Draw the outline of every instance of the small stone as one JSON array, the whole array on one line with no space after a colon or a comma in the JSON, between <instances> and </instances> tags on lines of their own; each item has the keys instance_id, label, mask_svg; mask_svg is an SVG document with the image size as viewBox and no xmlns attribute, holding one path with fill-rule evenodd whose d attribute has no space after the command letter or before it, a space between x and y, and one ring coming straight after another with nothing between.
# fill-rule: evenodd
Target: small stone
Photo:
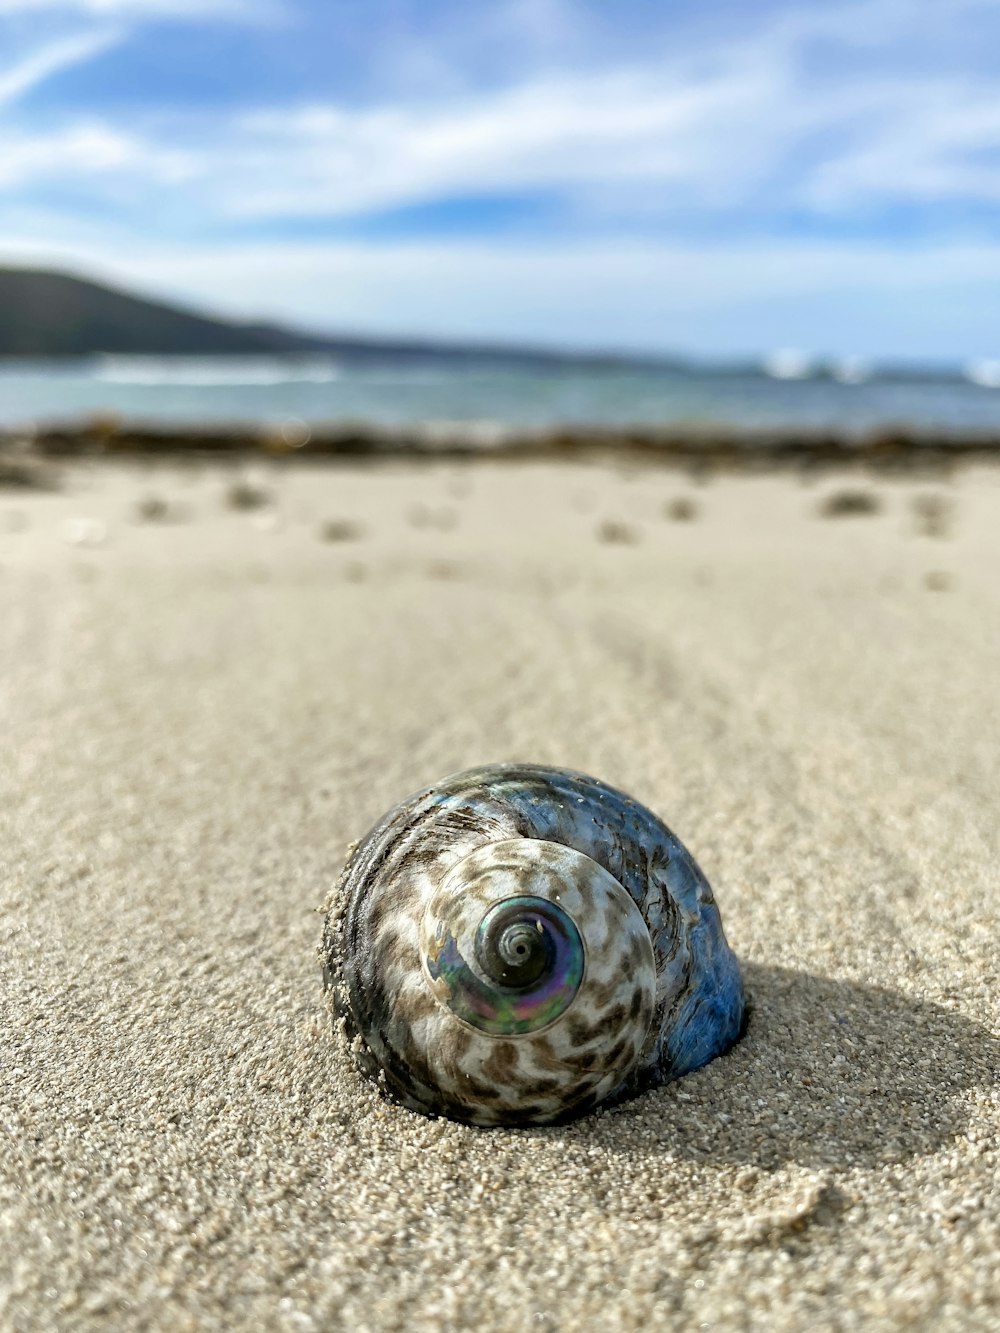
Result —
<instances>
[{"instance_id":1,"label":"small stone","mask_svg":"<svg viewBox=\"0 0 1000 1333\"><path fill-rule=\"evenodd\" d=\"M936 538L944 538L950 534L954 508L952 501L946 496L934 493L916 495L912 502L912 509L916 522L918 533L925 536Z\"/></svg>"},{"instance_id":2,"label":"small stone","mask_svg":"<svg viewBox=\"0 0 1000 1333\"><path fill-rule=\"evenodd\" d=\"M597 531L598 540L607 544L629 545L636 543L638 539L635 530L622 520L614 519L607 519L600 524Z\"/></svg>"},{"instance_id":3,"label":"small stone","mask_svg":"<svg viewBox=\"0 0 1000 1333\"><path fill-rule=\"evenodd\" d=\"M80 516L69 519L63 524L62 533L64 541L71 545L87 547L98 547L104 544L107 539L108 532L106 524L100 520L84 516Z\"/></svg>"},{"instance_id":4,"label":"small stone","mask_svg":"<svg viewBox=\"0 0 1000 1333\"><path fill-rule=\"evenodd\" d=\"M681 496L673 498L665 503L663 511L665 517L672 521L685 522L693 521L698 515L698 506L694 500L688 497Z\"/></svg>"},{"instance_id":5,"label":"small stone","mask_svg":"<svg viewBox=\"0 0 1000 1333\"><path fill-rule=\"evenodd\" d=\"M361 526L352 520L340 518L327 519L321 526L319 534L321 541L332 543L352 541L358 540L363 534Z\"/></svg>"},{"instance_id":6,"label":"small stone","mask_svg":"<svg viewBox=\"0 0 1000 1333\"><path fill-rule=\"evenodd\" d=\"M250 478L243 478L232 483L226 494L226 503L229 508L242 511L249 511L261 509L267 507L272 501L271 493L263 486Z\"/></svg>"},{"instance_id":7,"label":"small stone","mask_svg":"<svg viewBox=\"0 0 1000 1333\"><path fill-rule=\"evenodd\" d=\"M861 490L842 490L826 496L819 506L819 512L822 517L831 518L874 515L881 511L882 504L880 498L874 492Z\"/></svg>"},{"instance_id":8,"label":"small stone","mask_svg":"<svg viewBox=\"0 0 1000 1333\"><path fill-rule=\"evenodd\" d=\"M928 590L941 592L949 590L952 585L952 578L950 574L944 571L937 570L926 573L924 580L925 586Z\"/></svg>"},{"instance_id":9,"label":"small stone","mask_svg":"<svg viewBox=\"0 0 1000 1333\"><path fill-rule=\"evenodd\" d=\"M171 509L169 503L162 497L151 495L145 497L139 501L136 507L137 516L141 521L154 523L167 521L171 515Z\"/></svg>"}]
</instances>

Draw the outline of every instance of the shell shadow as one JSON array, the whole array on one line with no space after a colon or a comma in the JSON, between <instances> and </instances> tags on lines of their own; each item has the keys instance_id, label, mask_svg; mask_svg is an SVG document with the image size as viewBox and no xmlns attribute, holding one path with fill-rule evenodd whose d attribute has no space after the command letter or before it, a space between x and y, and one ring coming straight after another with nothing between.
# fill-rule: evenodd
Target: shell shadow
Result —
<instances>
[{"instance_id":1,"label":"shell shadow","mask_svg":"<svg viewBox=\"0 0 1000 1333\"><path fill-rule=\"evenodd\" d=\"M753 1007L745 1036L730 1052L696 1073L609 1111L567 1127L562 1134L584 1141L593 1134L622 1151L661 1149L681 1158L747 1164L770 1170L789 1163L810 1167L871 1167L933 1152L966 1128L969 1119L968 1090L993 1086L1000 1080L1000 1042L983 1026L936 1004L885 988L824 978L774 966L745 965L744 972Z\"/></svg>"}]
</instances>

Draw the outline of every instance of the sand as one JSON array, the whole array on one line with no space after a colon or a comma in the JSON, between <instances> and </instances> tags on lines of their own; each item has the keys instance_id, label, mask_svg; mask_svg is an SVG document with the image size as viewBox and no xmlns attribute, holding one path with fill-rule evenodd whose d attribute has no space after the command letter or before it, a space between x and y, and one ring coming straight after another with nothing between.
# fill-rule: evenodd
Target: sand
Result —
<instances>
[{"instance_id":1,"label":"sand","mask_svg":"<svg viewBox=\"0 0 1000 1333\"><path fill-rule=\"evenodd\" d=\"M234 473L219 467L106 465L69 467L58 492L0 492L0 1325L5 1329L709 1329L992 1328L1000 1327L999 826L1000 471L969 468L949 480L724 476L698 487L681 474L608 465L494 464L274 468L227 504ZM748 1036L730 1055L671 1087L567 1127L482 1131L422 1118L387 1104L360 1081L329 1029L316 954L323 902L349 845L398 797L448 771L506 758L561 764L592 772L652 805L684 839L710 877L755 1000ZM826 503L846 487L876 494L875 513ZM913 501L939 495L935 523Z\"/></svg>"}]
</instances>

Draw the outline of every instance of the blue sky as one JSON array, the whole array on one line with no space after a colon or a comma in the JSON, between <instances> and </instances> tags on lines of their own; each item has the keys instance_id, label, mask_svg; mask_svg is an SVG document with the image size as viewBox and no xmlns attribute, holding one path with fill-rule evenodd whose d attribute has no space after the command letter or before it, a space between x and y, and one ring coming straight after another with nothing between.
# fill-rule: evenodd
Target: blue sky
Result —
<instances>
[{"instance_id":1,"label":"blue sky","mask_svg":"<svg viewBox=\"0 0 1000 1333\"><path fill-rule=\"evenodd\" d=\"M38 0L0 0L0 260L58 264L232 315L276 317L314 328L732 355L792 346L816 353L949 360L1000 355L1000 0L679 0Z\"/></svg>"}]
</instances>

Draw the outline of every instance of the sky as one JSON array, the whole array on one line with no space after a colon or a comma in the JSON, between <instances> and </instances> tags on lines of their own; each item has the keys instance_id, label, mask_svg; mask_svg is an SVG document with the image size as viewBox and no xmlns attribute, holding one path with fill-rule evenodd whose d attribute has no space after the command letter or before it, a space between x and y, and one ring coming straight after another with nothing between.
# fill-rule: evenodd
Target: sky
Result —
<instances>
[{"instance_id":1,"label":"sky","mask_svg":"<svg viewBox=\"0 0 1000 1333\"><path fill-rule=\"evenodd\" d=\"M277 319L324 332L425 336L726 357L794 347L813 354L946 362L1000 356L1000 0L349 0L0 0L0 262L54 265L228 316Z\"/></svg>"}]
</instances>

